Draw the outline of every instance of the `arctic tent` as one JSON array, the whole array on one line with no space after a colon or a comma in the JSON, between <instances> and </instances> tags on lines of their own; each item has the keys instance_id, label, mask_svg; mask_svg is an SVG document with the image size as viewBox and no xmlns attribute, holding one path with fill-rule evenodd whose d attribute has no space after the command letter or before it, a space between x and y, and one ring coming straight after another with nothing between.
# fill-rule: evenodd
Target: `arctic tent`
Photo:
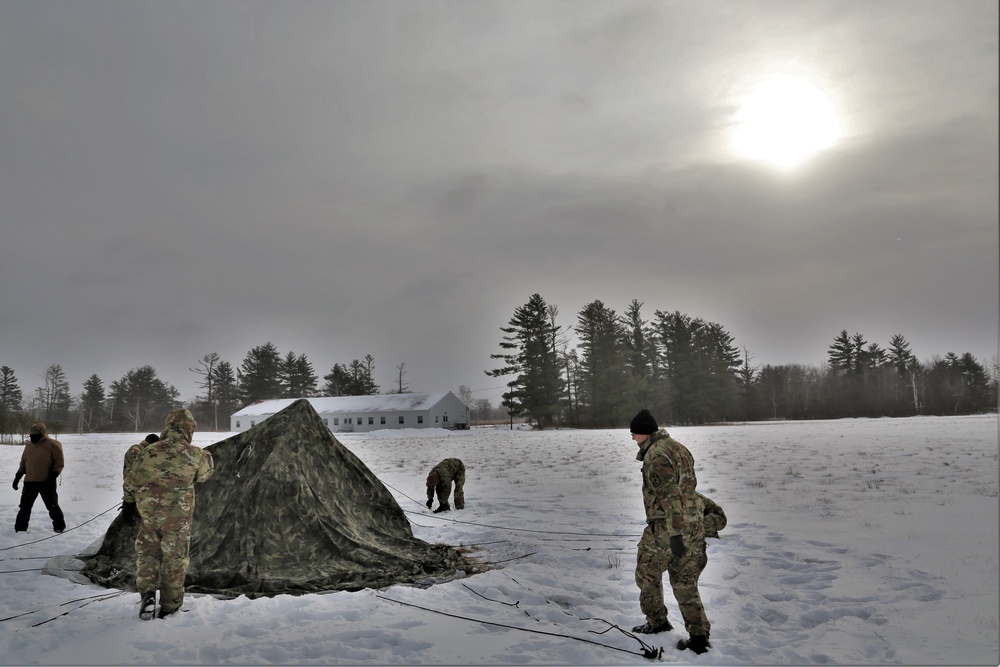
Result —
<instances>
[{"instance_id":1,"label":"arctic tent","mask_svg":"<svg viewBox=\"0 0 1000 667\"><path fill-rule=\"evenodd\" d=\"M406 515L384 485L358 457L337 440L306 399L300 399L248 430L206 447L215 460L215 474L197 487L187 584L187 591L250 597L383 587L473 572L474 565L449 545L428 543L414 537ZM85 557L81 573L94 583L134 591L136 557L134 544L138 527L117 516L96 552Z\"/></svg>"}]
</instances>

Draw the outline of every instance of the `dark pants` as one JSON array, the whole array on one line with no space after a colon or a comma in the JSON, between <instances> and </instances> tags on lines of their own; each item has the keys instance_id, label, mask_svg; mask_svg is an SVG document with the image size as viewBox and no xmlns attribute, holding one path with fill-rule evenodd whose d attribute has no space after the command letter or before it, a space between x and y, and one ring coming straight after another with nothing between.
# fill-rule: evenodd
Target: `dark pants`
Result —
<instances>
[{"instance_id":1,"label":"dark pants","mask_svg":"<svg viewBox=\"0 0 1000 667\"><path fill-rule=\"evenodd\" d=\"M19 509L15 522L15 531L27 531L32 508L37 497L41 497L52 521L53 530L60 532L65 529L65 522L63 513L58 504L58 497L55 480L43 482L23 482L23 487Z\"/></svg>"}]
</instances>

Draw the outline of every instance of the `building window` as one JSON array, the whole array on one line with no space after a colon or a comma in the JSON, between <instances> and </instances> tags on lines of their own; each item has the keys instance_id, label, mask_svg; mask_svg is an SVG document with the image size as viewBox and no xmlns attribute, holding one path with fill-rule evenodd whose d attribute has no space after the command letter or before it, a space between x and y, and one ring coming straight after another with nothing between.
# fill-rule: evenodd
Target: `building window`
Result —
<instances>
[{"instance_id":1,"label":"building window","mask_svg":"<svg viewBox=\"0 0 1000 667\"><path fill-rule=\"evenodd\" d=\"M370 416L368 419L368 423L369 425L373 425L374 423L374 418Z\"/></svg>"},{"instance_id":2,"label":"building window","mask_svg":"<svg viewBox=\"0 0 1000 667\"><path fill-rule=\"evenodd\" d=\"M334 418L334 425L339 425L339 418Z\"/></svg>"},{"instance_id":3,"label":"building window","mask_svg":"<svg viewBox=\"0 0 1000 667\"><path fill-rule=\"evenodd\" d=\"M236 421L235 425L237 429L240 428L240 421Z\"/></svg>"},{"instance_id":4,"label":"building window","mask_svg":"<svg viewBox=\"0 0 1000 667\"><path fill-rule=\"evenodd\" d=\"M423 415L418 415L417 418L417 422L418 424L422 424L423 422Z\"/></svg>"},{"instance_id":5,"label":"building window","mask_svg":"<svg viewBox=\"0 0 1000 667\"><path fill-rule=\"evenodd\" d=\"M363 424L362 423L362 419L361 417L357 417L356 419L356 423L359 425Z\"/></svg>"},{"instance_id":6,"label":"building window","mask_svg":"<svg viewBox=\"0 0 1000 667\"><path fill-rule=\"evenodd\" d=\"M386 418L385 416L381 416L380 418L380 422L382 425L386 424Z\"/></svg>"},{"instance_id":7,"label":"building window","mask_svg":"<svg viewBox=\"0 0 1000 667\"><path fill-rule=\"evenodd\" d=\"M404 424L405 423L405 419L404 415L400 415L398 419L398 423L400 424Z\"/></svg>"},{"instance_id":8,"label":"building window","mask_svg":"<svg viewBox=\"0 0 1000 667\"><path fill-rule=\"evenodd\" d=\"M444 423L445 422L448 422L448 417L446 414L443 418Z\"/></svg>"}]
</instances>

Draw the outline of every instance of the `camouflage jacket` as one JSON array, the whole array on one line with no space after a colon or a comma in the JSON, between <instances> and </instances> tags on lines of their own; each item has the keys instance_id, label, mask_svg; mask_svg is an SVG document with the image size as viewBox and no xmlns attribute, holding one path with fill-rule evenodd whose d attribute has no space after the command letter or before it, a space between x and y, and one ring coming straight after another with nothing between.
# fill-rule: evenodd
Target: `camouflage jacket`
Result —
<instances>
[{"instance_id":1,"label":"camouflage jacket","mask_svg":"<svg viewBox=\"0 0 1000 667\"><path fill-rule=\"evenodd\" d=\"M149 443L145 440L131 446L124 455L123 466L123 502L135 502L134 497L125 486L124 481L125 478L139 456Z\"/></svg>"},{"instance_id":2,"label":"camouflage jacket","mask_svg":"<svg viewBox=\"0 0 1000 667\"><path fill-rule=\"evenodd\" d=\"M450 483L458 472L465 469L463 462L457 458L448 458L443 460L434 467L429 474L427 480L427 486L435 486L440 483Z\"/></svg>"},{"instance_id":3,"label":"camouflage jacket","mask_svg":"<svg viewBox=\"0 0 1000 667\"><path fill-rule=\"evenodd\" d=\"M46 432L38 443L27 443L22 453L18 470L18 475L23 475L26 482L43 482L48 481L50 473L60 474L64 467L64 452L61 442L50 438Z\"/></svg>"},{"instance_id":4,"label":"camouflage jacket","mask_svg":"<svg viewBox=\"0 0 1000 667\"><path fill-rule=\"evenodd\" d=\"M719 532L727 526L727 518L721 506L705 495L698 493L704 505L704 521L705 537L719 538Z\"/></svg>"},{"instance_id":5,"label":"camouflage jacket","mask_svg":"<svg viewBox=\"0 0 1000 667\"><path fill-rule=\"evenodd\" d=\"M704 506L700 495L695 491L697 482L692 455L684 445L670 437L666 429L660 429L641 445L636 459L642 461L643 497L647 522L663 519L669 536L682 535L689 537L703 535L703 518Z\"/></svg>"},{"instance_id":6,"label":"camouflage jacket","mask_svg":"<svg viewBox=\"0 0 1000 667\"><path fill-rule=\"evenodd\" d=\"M180 430L168 429L163 434L160 441L147 445L142 451L125 476L124 485L126 495L131 495L137 504L140 514L145 517L169 511L173 513L190 514L194 509L194 484L209 479L214 471L214 461L210 452L190 444L187 434Z\"/></svg>"}]
</instances>

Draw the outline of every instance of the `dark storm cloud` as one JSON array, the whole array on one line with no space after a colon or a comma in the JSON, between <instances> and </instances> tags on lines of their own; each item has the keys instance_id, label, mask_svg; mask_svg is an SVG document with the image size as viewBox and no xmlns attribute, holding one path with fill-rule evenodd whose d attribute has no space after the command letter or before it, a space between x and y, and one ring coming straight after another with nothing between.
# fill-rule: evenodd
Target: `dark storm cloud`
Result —
<instances>
[{"instance_id":1,"label":"dark storm cloud","mask_svg":"<svg viewBox=\"0 0 1000 667\"><path fill-rule=\"evenodd\" d=\"M622 312L633 298L644 302L645 315L673 309L722 323L764 363L823 363L828 344L843 327L884 345L893 333L904 333L920 357L968 350L986 362L997 348L997 9L991 2L675 2L30 3L0 4L0 212L2 216L0 364L13 367L27 393L48 364L62 363L76 392L92 372L108 382L147 362L190 397L198 358L213 350L237 366L250 348L265 342L309 356L320 376L334 364L373 354L379 381L388 388L401 362L413 389L485 388L498 381L483 375L512 311L536 292L558 306L565 326L593 299ZM741 90L785 60L817 73L835 94L847 137L794 172L780 173L732 157L725 142Z\"/></svg>"}]
</instances>

